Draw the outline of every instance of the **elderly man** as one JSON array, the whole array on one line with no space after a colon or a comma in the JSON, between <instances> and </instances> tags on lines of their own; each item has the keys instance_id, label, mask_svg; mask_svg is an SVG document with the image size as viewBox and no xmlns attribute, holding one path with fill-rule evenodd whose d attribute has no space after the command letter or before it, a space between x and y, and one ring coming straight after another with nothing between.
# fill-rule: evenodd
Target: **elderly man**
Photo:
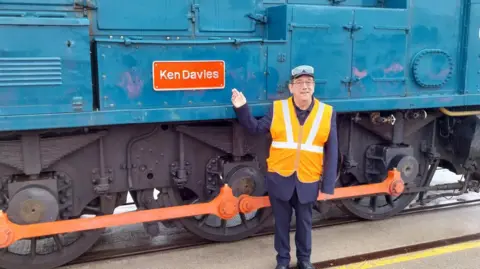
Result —
<instances>
[{"instance_id":1,"label":"elderly man","mask_svg":"<svg viewBox=\"0 0 480 269\"><path fill-rule=\"evenodd\" d=\"M268 172L266 179L266 185L275 219L275 234L274 245L277 252L277 264L276 269L287 269L290 262L290 243L289 230L293 208L296 216L296 231L295 235L297 266L301 269L313 269L310 259L311 253L312 207L317 198L320 191L328 195L333 194L335 185L338 153L336 123L336 114L330 105L325 104L313 97L315 83L314 76L314 67L303 65L292 69L289 89L292 96L284 100L274 101L272 106L264 117L258 120L251 115L247 102L243 94L235 89L232 90L232 100L239 122L251 133L271 133L272 139L269 155L267 160Z\"/></svg>"}]
</instances>

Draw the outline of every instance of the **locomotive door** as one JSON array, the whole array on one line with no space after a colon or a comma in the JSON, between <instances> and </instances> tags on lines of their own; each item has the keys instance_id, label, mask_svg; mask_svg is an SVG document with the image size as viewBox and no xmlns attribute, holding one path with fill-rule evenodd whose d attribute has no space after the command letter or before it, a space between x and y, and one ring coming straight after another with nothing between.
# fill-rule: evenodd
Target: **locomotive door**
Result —
<instances>
[{"instance_id":1,"label":"locomotive door","mask_svg":"<svg viewBox=\"0 0 480 269\"><path fill-rule=\"evenodd\" d=\"M406 86L406 73L408 69L408 63L406 59L408 23L407 11L403 9L389 9L377 8L375 9L359 9L355 10L354 21L345 28L351 30L353 43L352 66L352 78L350 82L351 86L350 90L352 98L378 97L395 96L405 96L407 91Z\"/></svg>"},{"instance_id":2,"label":"locomotive door","mask_svg":"<svg viewBox=\"0 0 480 269\"><path fill-rule=\"evenodd\" d=\"M321 99L330 99L345 98L349 97L348 84L344 81L350 77L351 55L352 47L349 33L343 29L343 25L348 24L353 18L353 10L334 7L318 6L296 6L293 8L292 21L290 26L291 34L291 67L306 64L314 66L316 75L315 96Z\"/></svg>"}]
</instances>

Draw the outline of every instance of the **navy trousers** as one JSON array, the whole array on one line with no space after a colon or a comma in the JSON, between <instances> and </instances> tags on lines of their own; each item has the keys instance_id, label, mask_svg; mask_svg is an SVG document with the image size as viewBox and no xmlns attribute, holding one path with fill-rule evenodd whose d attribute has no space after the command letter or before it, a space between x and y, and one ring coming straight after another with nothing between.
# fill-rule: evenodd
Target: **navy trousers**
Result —
<instances>
[{"instance_id":1,"label":"navy trousers","mask_svg":"<svg viewBox=\"0 0 480 269\"><path fill-rule=\"evenodd\" d=\"M274 216L275 228L274 246L277 253L277 263L288 266L290 262L290 238L289 236L290 226L293 210L295 210L296 220L295 244L297 249L296 254L298 261L310 261L312 239L311 241L312 221L312 214L313 202L300 203L296 187L294 190L290 200L282 200L270 195L269 196Z\"/></svg>"}]
</instances>

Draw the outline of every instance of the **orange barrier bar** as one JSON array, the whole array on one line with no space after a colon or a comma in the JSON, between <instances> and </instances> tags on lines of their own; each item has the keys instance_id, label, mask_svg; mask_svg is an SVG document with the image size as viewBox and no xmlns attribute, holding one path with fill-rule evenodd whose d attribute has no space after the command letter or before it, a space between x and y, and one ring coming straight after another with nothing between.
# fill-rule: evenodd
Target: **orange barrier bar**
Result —
<instances>
[{"instance_id":1,"label":"orange barrier bar","mask_svg":"<svg viewBox=\"0 0 480 269\"><path fill-rule=\"evenodd\" d=\"M325 199L326 195L321 192L316 200L329 200L351 198L371 195L385 193L394 196L400 195L404 190L404 183L398 170L395 169L388 172L388 176L384 181L380 183L363 185L350 187L336 188L334 194L327 199ZM254 197L246 195L240 195L239 200L239 211L245 213L249 213L264 207L270 207L271 205L268 196L258 197Z\"/></svg>"},{"instance_id":2,"label":"orange barrier bar","mask_svg":"<svg viewBox=\"0 0 480 269\"><path fill-rule=\"evenodd\" d=\"M0 248L4 248L21 239L88 230L146 222L159 221L208 214L213 214L223 219L231 219L240 212L250 212L257 209L270 206L269 200L267 196L261 197L252 197L243 195L238 198L234 196L232 190L228 185L224 185L221 189L219 194L216 198L209 202L200 204L176 206L172 207L146 210L89 218L77 219L25 225L20 225L10 222L6 214L0 211ZM381 194L400 195L404 189L404 184L397 170L389 171L387 179L382 183L340 188L335 189L335 194L328 198L330 199L349 198L375 194ZM318 200L324 200L323 193L318 196Z\"/></svg>"}]
</instances>

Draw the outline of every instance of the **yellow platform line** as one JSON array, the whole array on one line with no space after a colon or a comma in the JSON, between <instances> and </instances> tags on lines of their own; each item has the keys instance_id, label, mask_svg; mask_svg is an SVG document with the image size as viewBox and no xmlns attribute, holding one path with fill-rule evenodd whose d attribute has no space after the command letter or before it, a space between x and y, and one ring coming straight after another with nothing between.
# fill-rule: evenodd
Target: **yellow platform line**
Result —
<instances>
[{"instance_id":1,"label":"yellow platform line","mask_svg":"<svg viewBox=\"0 0 480 269\"><path fill-rule=\"evenodd\" d=\"M403 254L391 257L374 260L366 261L342 266L333 268L338 269L366 269L389 265L420 259L452 253L469 249L480 248L480 240L477 241L473 241L455 244L447 246L435 248L428 249L423 251L414 252L406 254Z\"/></svg>"}]
</instances>

